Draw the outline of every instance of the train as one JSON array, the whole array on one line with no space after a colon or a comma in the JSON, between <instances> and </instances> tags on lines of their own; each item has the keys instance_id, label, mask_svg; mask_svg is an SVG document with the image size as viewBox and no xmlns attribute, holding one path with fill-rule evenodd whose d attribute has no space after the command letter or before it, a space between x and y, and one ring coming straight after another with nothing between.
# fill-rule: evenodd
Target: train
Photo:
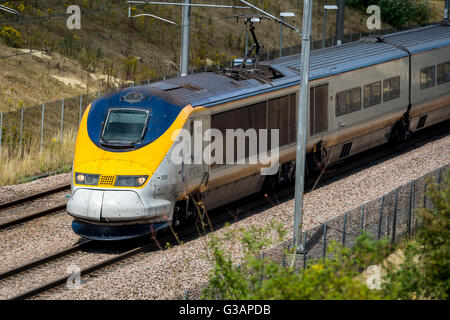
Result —
<instances>
[{"instance_id":1,"label":"train","mask_svg":"<svg viewBox=\"0 0 450 320\"><path fill-rule=\"evenodd\" d=\"M297 54L251 65L225 68L216 71L197 73L144 85L125 88L98 98L87 107L79 126L75 149L70 197L67 204L67 213L73 217L72 230L83 238L97 240L120 240L152 234L169 227L181 225L206 210L210 210L295 178L298 95L300 80L301 57ZM450 27L447 21L438 24L381 36L369 36L358 41L312 51L310 59L310 98L307 117L306 176L359 153L389 142L394 143L408 139L411 134L450 118ZM250 129L266 133L267 161L252 161L264 148L250 139ZM228 130L244 132L244 153L236 157L237 144L230 143L237 137L228 135ZM216 146L206 162L205 151L214 142L211 133L222 134L224 141ZM212 156L222 156L211 163ZM199 145L196 135L203 137Z\"/></svg>"}]
</instances>

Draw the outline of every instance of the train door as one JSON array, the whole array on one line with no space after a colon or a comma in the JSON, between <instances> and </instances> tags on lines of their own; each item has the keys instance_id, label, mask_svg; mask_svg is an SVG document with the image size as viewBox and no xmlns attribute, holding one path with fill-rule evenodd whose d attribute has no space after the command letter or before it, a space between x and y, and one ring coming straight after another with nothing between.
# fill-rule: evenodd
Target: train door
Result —
<instances>
[{"instance_id":1,"label":"train door","mask_svg":"<svg viewBox=\"0 0 450 320\"><path fill-rule=\"evenodd\" d=\"M202 116L196 116L191 119L190 127L191 137L191 162L189 170L189 177L192 182L200 185L200 193L205 188L209 178L209 173L210 167L209 162L204 160L204 151L209 142L204 140L204 135L206 130L210 129L210 115L206 115Z\"/></svg>"},{"instance_id":2,"label":"train door","mask_svg":"<svg viewBox=\"0 0 450 320\"><path fill-rule=\"evenodd\" d=\"M311 137L324 132L328 131L328 84L322 84L310 88L310 135Z\"/></svg>"}]
</instances>

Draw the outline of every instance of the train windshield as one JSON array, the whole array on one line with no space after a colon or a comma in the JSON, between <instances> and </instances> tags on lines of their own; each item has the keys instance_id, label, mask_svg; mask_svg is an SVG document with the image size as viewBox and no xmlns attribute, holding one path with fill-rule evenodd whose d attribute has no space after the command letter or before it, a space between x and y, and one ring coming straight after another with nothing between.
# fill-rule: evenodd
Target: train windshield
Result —
<instances>
[{"instance_id":1,"label":"train windshield","mask_svg":"<svg viewBox=\"0 0 450 320\"><path fill-rule=\"evenodd\" d=\"M102 135L102 140L108 143L131 144L139 142L143 137L146 131L149 114L149 112L145 110L131 109L121 109L110 109L105 123Z\"/></svg>"}]
</instances>

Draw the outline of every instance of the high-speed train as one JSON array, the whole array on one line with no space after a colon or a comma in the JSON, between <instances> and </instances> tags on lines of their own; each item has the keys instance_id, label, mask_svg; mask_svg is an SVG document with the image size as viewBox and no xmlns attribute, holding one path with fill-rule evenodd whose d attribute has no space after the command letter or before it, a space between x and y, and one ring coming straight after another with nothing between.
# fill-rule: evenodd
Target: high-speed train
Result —
<instances>
[{"instance_id":1,"label":"high-speed train","mask_svg":"<svg viewBox=\"0 0 450 320\"><path fill-rule=\"evenodd\" d=\"M201 201L207 211L259 191L267 184L271 185L292 179L295 174L296 142L300 54L261 63L253 67L206 72L135 87L126 88L99 98L88 106L81 121L76 142L71 193L66 210L74 219L72 226L75 233L88 239L111 240L131 238L155 232L172 224L176 225L196 214L195 201ZM310 173L381 144L407 139L414 132L450 118L450 25L444 23L379 37L371 37L339 46L312 51L310 63L310 99L307 125L306 172ZM203 137L209 129L215 129L228 140L227 129L258 130L262 132L278 129L277 160L275 174L263 175L261 170L269 165L260 161L232 163L224 161L185 161L181 151L182 161L173 160L179 152L181 130ZM227 148L224 141L214 152L236 159L235 148ZM204 139L202 147L191 148L193 159L213 141ZM247 139L244 159L254 156L248 151L253 144Z\"/></svg>"}]
</instances>

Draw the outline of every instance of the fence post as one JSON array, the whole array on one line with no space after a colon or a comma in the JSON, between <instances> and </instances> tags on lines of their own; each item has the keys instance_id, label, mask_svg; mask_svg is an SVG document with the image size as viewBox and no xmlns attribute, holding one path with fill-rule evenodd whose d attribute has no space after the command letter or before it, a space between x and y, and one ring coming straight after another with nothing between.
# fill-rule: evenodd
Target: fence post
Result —
<instances>
[{"instance_id":1,"label":"fence post","mask_svg":"<svg viewBox=\"0 0 450 320\"><path fill-rule=\"evenodd\" d=\"M381 236L382 217L383 209L384 200L384 196L382 196L380 202L380 211L379 218L378 235L378 240L380 240Z\"/></svg>"},{"instance_id":2,"label":"fence post","mask_svg":"<svg viewBox=\"0 0 450 320\"><path fill-rule=\"evenodd\" d=\"M304 242L303 249L304 247L303 254L303 266L305 270L306 266L307 260L306 262L307 255L306 238L306 232L304 232Z\"/></svg>"},{"instance_id":3,"label":"fence post","mask_svg":"<svg viewBox=\"0 0 450 320\"><path fill-rule=\"evenodd\" d=\"M344 213L343 224L342 238L342 242L343 246L345 246L346 234L346 225L347 213L348 212Z\"/></svg>"},{"instance_id":4,"label":"fence post","mask_svg":"<svg viewBox=\"0 0 450 320\"><path fill-rule=\"evenodd\" d=\"M64 111L64 107L65 101L64 103L64 98L62 98L61 111L61 120L60 137L61 142L63 139L63 127Z\"/></svg>"},{"instance_id":5,"label":"fence post","mask_svg":"<svg viewBox=\"0 0 450 320\"><path fill-rule=\"evenodd\" d=\"M44 122L45 108L45 104L42 104L41 121L41 132L40 147L40 151L42 151L43 145L44 129Z\"/></svg>"},{"instance_id":6,"label":"fence post","mask_svg":"<svg viewBox=\"0 0 450 320\"><path fill-rule=\"evenodd\" d=\"M393 244L395 242L396 230L396 222L397 214L398 196L398 187L395 192L394 213L393 221L392 232L392 239L391 243Z\"/></svg>"},{"instance_id":7,"label":"fence post","mask_svg":"<svg viewBox=\"0 0 450 320\"><path fill-rule=\"evenodd\" d=\"M411 237L411 226L412 214L413 198L414 180L410 182L410 202L408 214L408 237Z\"/></svg>"},{"instance_id":8,"label":"fence post","mask_svg":"<svg viewBox=\"0 0 450 320\"><path fill-rule=\"evenodd\" d=\"M323 240L324 238L323 251L323 257L325 260L326 253L327 243L327 239L326 235L327 231L327 223L325 220L324 225L324 235Z\"/></svg>"},{"instance_id":9,"label":"fence post","mask_svg":"<svg viewBox=\"0 0 450 320\"><path fill-rule=\"evenodd\" d=\"M365 204L363 204L361 208L361 230L364 231L364 226L365 210Z\"/></svg>"},{"instance_id":10,"label":"fence post","mask_svg":"<svg viewBox=\"0 0 450 320\"><path fill-rule=\"evenodd\" d=\"M79 124L81 123L82 113L82 94L80 94L80 98L79 113Z\"/></svg>"},{"instance_id":11,"label":"fence post","mask_svg":"<svg viewBox=\"0 0 450 320\"><path fill-rule=\"evenodd\" d=\"M426 199L427 197L426 198L427 189L427 185L425 180L424 183L424 200L423 204L425 209L426 207Z\"/></svg>"},{"instance_id":12,"label":"fence post","mask_svg":"<svg viewBox=\"0 0 450 320\"><path fill-rule=\"evenodd\" d=\"M24 112L24 108L22 108L21 111L21 115L20 130L20 134L19 151L20 157L22 157L22 149L23 133L23 128Z\"/></svg>"},{"instance_id":13,"label":"fence post","mask_svg":"<svg viewBox=\"0 0 450 320\"><path fill-rule=\"evenodd\" d=\"M2 148L2 139L3 123L3 112L0 112L0 154L1 156Z\"/></svg>"}]
</instances>

